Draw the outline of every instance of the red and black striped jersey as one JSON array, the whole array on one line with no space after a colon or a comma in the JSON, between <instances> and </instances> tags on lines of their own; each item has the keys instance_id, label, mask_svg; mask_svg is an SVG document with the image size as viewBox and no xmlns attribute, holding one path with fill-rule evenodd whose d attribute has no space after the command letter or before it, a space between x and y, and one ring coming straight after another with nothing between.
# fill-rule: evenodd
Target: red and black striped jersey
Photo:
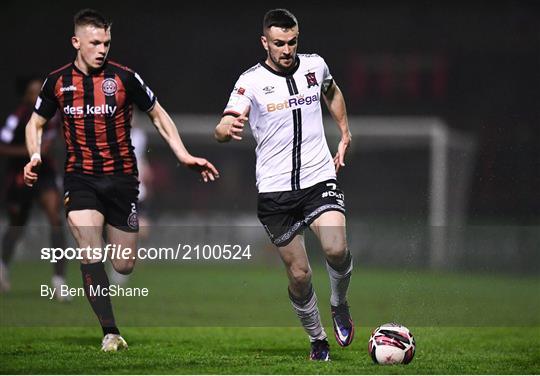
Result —
<instances>
[{"instance_id":1,"label":"red and black striped jersey","mask_svg":"<svg viewBox=\"0 0 540 376\"><path fill-rule=\"evenodd\" d=\"M100 69L86 75L71 63L49 74L43 86L34 109L36 113L46 118L52 117L58 107L62 115L64 135L67 149L65 168L66 173L74 172L95 175L105 175L120 174L137 175L137 166L130 135L133 104L137 105L144 112L150 111L156 103L156 98L137 73L126 67L112 61L106 61Z\"/></svg>"}]
</instances>

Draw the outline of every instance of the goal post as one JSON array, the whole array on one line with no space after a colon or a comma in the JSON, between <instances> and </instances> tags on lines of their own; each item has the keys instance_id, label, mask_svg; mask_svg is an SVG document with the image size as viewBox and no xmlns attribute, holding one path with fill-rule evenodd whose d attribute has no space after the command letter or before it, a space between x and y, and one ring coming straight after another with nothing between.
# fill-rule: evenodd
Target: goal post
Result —
<instances>
[{"instance_id":1,"label":"goal post","mask_svg":"<svg viewBox=\"0 0 540 376\"><path fill-rule=\"evenodd\" d=\"M450 128L442 119L435 117L409 116L350 116L349 121L353 141L348 158L348 163L340 181L346 183L347 207L352 204L347 216L352 222L366 213L376 216L378 212L393 212L390 204L386 210L383 206L366 210L361 204L354 206L356 195L362 195L367 202L375 197L384 204L385 196L401 195L403 200L418 201L408 208L414 211L413 205L422 206L423 225L427 227L422 244L426 249L422 250L423 264L435 268L443 268L452 264L452 252L458 249L459 235L453 234L451 239L453 251L449 250L448 243L449 229L465 225L466 214L470 192L472 169L474 164L475 142L472 136ZM196 143L201 151L218 149L212 135L220 116L192 114L174 114L173 118L181 133L191 143ZM388 168L396 170L407 168L423 170L416 173L408 173L407 179L416 179L418 174L420 178L414 191L399 192L401 181L395 181L392 187L387 185L381 190L369 189L371 175L363 170L371 168L363 161L369 152L376 154L377 161L382 161L373 169ZM230 155L235 148L243 157L234 160L241 171L255 170L245 156L252 152L255 144L246 126L246 134L242 142L233 142L219 150ZM329 116L324 119L326 137L331 150L335 151L340 135L335 123ZM404 167L400 167L401 157L395 158L390 162L399 164L391 167L384 160L385 154L396 153L403 156ZM422 163L406 161L410 152L420 150ZM141 119L140 125L150 127L146 119ZM151 129L149 134L158 139L157 133ZM415 198L408 196L412 192ZM394 242L398 243L399 235Z\"/></svg>"},{"instance_id":2,"label":"goal post","mask_svg":"<svg viewBox=\"0 0 540 376\"><path fill-rule=\"evenodd\" d=\"M465 225L467 205L470 192L470 185L475 147L474 139L469 135L452 129L441 119L434 117L400 117L353 117L349 119L350 126L354 133L354 139L362 140L360 148L367 146L370 139L379 139L375 146L383 152L385 147L411 148L428 145L429 153L429 185L426 199L428 207L427 225L429 226L429 266L438 269L443 268L453 261L447 251L448 232L449 226L456 227ZM329 129L328 136L337 138L338 134Z\"/></svg>"},{"instance_id":3,"label":"goal post","mask_svg":"<svg viewBox=\"0 0 540 376\"><path fill-rule=\"evenodd\" d=\"M435 117L391 116L350 116L349 121L353 139L345 167L340 172L338 180L345 194L349 248L363 265L423 268L538 272L538 226L523 226L483 220L466 221L477 145L473 136L450 128L443 120ZM148 241L158 244L176 241L182 229L191 229L195 235L203 234L206 240L240 239L249 240L262 258L274 260L271 244L257 218L257 193L255 185L255 143L247 126L243 141L218 144L212 136L220 115L174 114L173 118L190 152L207 158L213 162L223 175L218 183L204 185L190 169L181 168L169 149L144 114L138 114L133 123L147 131L148 141L146 152L154 178L154 194L149 205L153 228ZM35 250L44 242L43 234L48 232L47 220L39 209L32 217L18 246L17 258L30 259L40 254ZM331 152L335 152L340 136L333 120L328 117L325 121L325 132ZM0 219L0 229L6 229L7 217ZM167 233L164 229L172 226L179 231ZM185 231L182 239L189 239L192 233ZM311 255L316 258L320 253L315 250ZM229 229L231 233L223 234L223 228ZM306 231L306 241L313 237Z\"/></svg>"}]
</instances>

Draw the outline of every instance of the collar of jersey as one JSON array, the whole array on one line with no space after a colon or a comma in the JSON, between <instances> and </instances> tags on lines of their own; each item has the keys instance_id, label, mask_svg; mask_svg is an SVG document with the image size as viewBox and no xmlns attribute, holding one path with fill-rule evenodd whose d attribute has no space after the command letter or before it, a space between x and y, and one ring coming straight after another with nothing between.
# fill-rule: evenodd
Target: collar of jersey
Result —
<instances>
[{"instance_id":1,"label":"collar of jersey","mask_svg":"<svg viewBox=\"0 0 540 376\"><path fill-rule=\"evenodd\" d=\"M298 56L297 55L295 60L296 64L294 68L289 71L285 72L276 71L265 62L265 60L261 61L261 65L269 71L274 74L279 76L284 77L292 76L298 69L300 64L300 60Z\"/></svg>"},{"instance_id":2,"label":"collar of jersey","mask_svg":"<svg viewBox=\"0 0 540 376\"><path fill-rule=\"evenodd\" d=\"M101 67L96 70L92 71L90 74L86 74L79 69L75 64L75 62L72 62L72 66L74 70L75 70L79 73L84 76L89 76L87 77L98 75L103 71L108 63L108 59L106 59L104 63Z\"/></svg>"}]
</instances>

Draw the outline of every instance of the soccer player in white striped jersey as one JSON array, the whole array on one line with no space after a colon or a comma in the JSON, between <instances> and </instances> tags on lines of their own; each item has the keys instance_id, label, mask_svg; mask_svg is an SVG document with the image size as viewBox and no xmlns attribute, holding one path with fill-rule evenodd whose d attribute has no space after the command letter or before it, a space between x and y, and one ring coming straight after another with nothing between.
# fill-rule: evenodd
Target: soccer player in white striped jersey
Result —
<instances>
[{"instance_id":1,"label":"soccer player in white striped jersey","mask_svg":"<svg viewBox=\"0 0 540 376\"><path fill-rule=\"evenodd\" d=\"M312 347L310 356L312 360L329 360L329 347L325 331L321 323L316 296L311 281L311 270L304 243L303 230L309 226L319 239L326 258L331 287L330 303L336 340L342 346L347 346L353 341L354 329L346 297L353 265L352 258L347 246L344 195L337 183L336 174L344 165L344 159L351 140L343 94L333 79L323 58L315 54L297 54L299 31L298 23L294 15L286 9L273 9L264 16L261 42L267 53L266 59L244 72L237 81L221 119L215 130L215 137L220 142L242 139L244 123L248 120L256 141L256 174L258 193L258 216L285 265L289 279L289 295L292 305L309 337ZM337 152L332 159L325 137L322 119L321 98L323 98L341 133Z\"/></svg>"}]
</instances>

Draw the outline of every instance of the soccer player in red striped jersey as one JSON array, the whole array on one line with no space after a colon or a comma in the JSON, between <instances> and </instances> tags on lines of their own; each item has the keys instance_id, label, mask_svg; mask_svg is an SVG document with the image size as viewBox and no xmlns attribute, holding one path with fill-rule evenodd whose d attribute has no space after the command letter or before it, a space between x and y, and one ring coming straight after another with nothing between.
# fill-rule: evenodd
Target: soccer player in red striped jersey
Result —
<instances>
[{"instance_id":1,"label":"soccer player in red striped jersey","mask_svg":"<svg viewBox=\"0 0 540 376\"><path fill-rule=\"evenodd\" d=\"M31 159L24 168L25 183L31 186L37 181L39 173L41 137L43 126L59 107L62 116L64 135L67 151L64 184L64 202L70 229L79 246L103 249L102 231L105 226L108 237L107 242L132 251L127 257L111 259L114 269L122 274L130 274L135 264L138 229L137 206L138 187L137 166L130 135L133 104L145 111L178 160L184 165L200 173L204 182L212 181L220 175L215 167L206 159L193 156L187 151L171 118L158 102L154 94L138 74L126 67L107 59L111 41L111 23L95 10L83 9L74 16L74 35L70 40L77 53L74 61L49 74L38 98L32 115L26 127L26 144ZM109 281L102 260L83 254L85 258L81 263L83 282L87 297L100 322L103 332L102 351L114 351L128 347L116 325L109 296L90 294L97 286L108 287Z\"/></svg>"}]
</instances>

